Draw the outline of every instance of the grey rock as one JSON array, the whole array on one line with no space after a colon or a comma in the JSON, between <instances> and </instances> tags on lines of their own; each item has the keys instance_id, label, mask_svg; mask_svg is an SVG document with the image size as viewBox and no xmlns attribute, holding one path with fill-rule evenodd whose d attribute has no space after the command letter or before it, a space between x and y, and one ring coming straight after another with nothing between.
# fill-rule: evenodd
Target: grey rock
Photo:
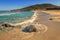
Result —
<instances>
[{"instance_id":1,"label":"grey rock","mask_svg":"<svg viewBox=\"0 0 60 40\"><path fill-rule=\"evenodd\" d=\"M36 28L32 25L28 25L30 26L27 26L21 31L26 32L36 32Z\"/></svg>"},{"instance_id":2,"label":"grey rock","mask_svg":"<svg viewBox=\"0 0 60 40\"><path fill-rule=\"evenodd\" d=\"M7 23L4 23L0 26L9 27L14 27L14 26Z\"/></svg>"}]
</instances>

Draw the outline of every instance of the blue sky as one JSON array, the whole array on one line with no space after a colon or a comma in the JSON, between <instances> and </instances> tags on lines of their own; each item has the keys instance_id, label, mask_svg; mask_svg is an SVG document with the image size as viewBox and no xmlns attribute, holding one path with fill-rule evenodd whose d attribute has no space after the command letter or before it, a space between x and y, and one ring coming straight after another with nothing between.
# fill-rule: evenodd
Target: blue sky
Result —
<instances>
[{"instance_id":1,"label":"blue sky","mask_svg":"<svg viewBox=\"0 0 60 40\"><path fill-rule=\"evenodd\" d=\"M60 6L60 0L0 0L0 10L9 10L14 9L21 8L32 5L37 4L49 3L53 4L58 5Z\"/></svg>"}]
</instances>

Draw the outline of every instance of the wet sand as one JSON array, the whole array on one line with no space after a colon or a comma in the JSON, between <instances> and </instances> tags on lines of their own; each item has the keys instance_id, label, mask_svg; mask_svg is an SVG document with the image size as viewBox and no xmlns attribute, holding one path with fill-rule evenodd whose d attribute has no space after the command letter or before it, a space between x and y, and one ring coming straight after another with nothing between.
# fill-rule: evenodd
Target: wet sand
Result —
<instances>
[{"instance_id":1,"label":"wet sand","mask_svg":"<svg viewBox=\"0 0 60 40\"><path fill-rule=\"evenodd\" d=\"M14 29L9 31L10 32L2 33L2 34L0 34L0 40L60 40L60 22L51 21L51 20L48 19L52 16L48 14L42 12L42 13L40 13L41 15L40 16L39 22L40 24L43 24L47 26L48 30L45 33L39 33L39 34L37 32L35 33L33 32L32 33L25 33L20 31L21 30L20 28L14 28ZM25 37L27 36L27 38L24 38ZM30 38L29 36L31 36ZM28 35L25 35L28 34ZM24 38L24 39L21 38ZM33 36L32 35L33 35ZM29 37L29 38L28 38Z\"/></svg>"},{"instance_id":2,"label":"wet sand","mask_svg":"<svg viewBox=\"0 0 60 40\"><path fill-rule=\"evenodd\" d=\"M52 16L50 15L44 15L46 16L42 15L41 15L40 19L41 17L40 23L48 26L48 30L42 37L43 40L60 40L60 30L59 32L60 28L60 22L55 22L48 19L48 18Z\"/></svg>"},{"instance_id":3,"label":"wet sand","mask_svg":"<svg viewBox=\"0 0 60 40\"><path fill-rule=\"evenodd\" d=\"M60 16L56 17L57 16L54 17L52 17L48 18L52 20L50 21L60 22Z\"/></svg>"}]
</instances>

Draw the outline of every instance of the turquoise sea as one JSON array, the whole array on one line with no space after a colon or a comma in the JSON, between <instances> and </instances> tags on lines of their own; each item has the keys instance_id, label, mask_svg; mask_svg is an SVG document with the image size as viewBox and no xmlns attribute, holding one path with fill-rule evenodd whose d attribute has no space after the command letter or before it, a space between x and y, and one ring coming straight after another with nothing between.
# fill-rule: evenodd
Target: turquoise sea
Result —
<instances>
[{"instance_id":1,"label":"turquoise sea","mask_svg":"<svg viewBox=\"0 0 60 40\"><path fill-rule=\"evenodd\" d=\"M19 23L26 20L31 18L31 16L35 13L30 11L20 12L13 12L15 13L11 12L0 11L0 24L2 22L15 23Z\"/></svg>"}]
</instances>

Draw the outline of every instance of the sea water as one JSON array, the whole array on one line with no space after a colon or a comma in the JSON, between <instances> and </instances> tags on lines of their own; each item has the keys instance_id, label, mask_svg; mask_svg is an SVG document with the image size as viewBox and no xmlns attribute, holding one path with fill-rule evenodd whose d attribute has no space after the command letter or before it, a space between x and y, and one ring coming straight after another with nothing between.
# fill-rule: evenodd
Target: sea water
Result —
<instances>
[{"instance_id":1,"label":"sea water","mask_svg":"<svg viewBox=\"0 0 60 40\"><path fill-rule=\"evenodd\" d=\"M3 22L14 23L18 23L22 22L31 18L31 16L35 13L31 11L19 12L7 12L3 11L1 12L0 10L0 23Z\"/></svg>"}]
</instances>

